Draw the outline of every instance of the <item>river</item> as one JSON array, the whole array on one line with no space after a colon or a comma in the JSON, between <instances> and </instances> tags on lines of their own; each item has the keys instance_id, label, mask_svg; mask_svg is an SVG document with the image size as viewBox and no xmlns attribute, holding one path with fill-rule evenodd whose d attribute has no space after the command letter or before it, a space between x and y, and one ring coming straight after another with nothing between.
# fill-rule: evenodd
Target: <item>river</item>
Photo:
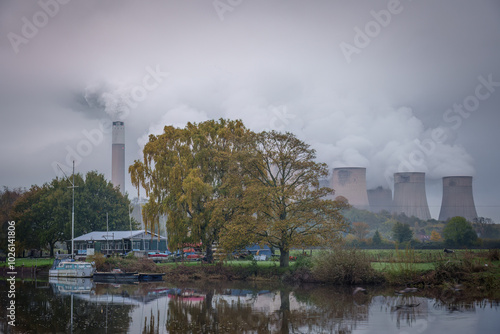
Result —
<instances>
[{"instance_id":1,"label":"river","mask_svg":"<svg viewBox=\"0 0 500 334\"><path fill-rule=\"evenodd\" d=\"M220 283L169 283L165 282L132 284L96 284L90 279L69 279L52 281L43 280L17 281L15 285L15 327L7 324L8 286L6 280L0 280L0 298L2 307L0 321L0 332L5 333L272 333L464 333L500 333L500 301L481 297L474 291L445 289L417 291L411 294L398 295L392 288L367 287L366 293L359 292L353 295L353 288L316 286L298 287L258 284L250 282Z\"/></svg>"}]
</instances>

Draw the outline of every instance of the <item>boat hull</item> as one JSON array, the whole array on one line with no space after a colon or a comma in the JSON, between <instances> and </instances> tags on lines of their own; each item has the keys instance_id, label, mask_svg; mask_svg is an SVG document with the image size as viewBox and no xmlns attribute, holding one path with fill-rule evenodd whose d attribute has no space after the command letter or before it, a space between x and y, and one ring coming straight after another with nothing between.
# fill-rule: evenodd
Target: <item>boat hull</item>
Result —
<instances>
[{"instance_id":1,"label":"boat hull","mask_svg":"<svg viewBox=\"0 0 500 334\"><path fill-rule=\"evenodd\" d=\"M60 261L55 262L53 268L49 270L49 277L74 278L85 278L92 277L94 273L95 269L90 263L73 261L62 261L58 260Z\"/></svg>"},{"instance_id":2,"label":"boat hull","mask_svg":"<svg viewBox=\"0 0 500 334\"><path fill-rule=\"evenodd\" d=\"M140 282L157 281L162 281L165 274L166 273L139 273L139 280Z\"/></svg>"},{"instance_id":3,"label":"boat hull","mask_svg":"<svg viewBox=\"0 0 500 334\"><path fill-rule=\"evenodd\" d=\"M139 275L137 272L131 273L115 273L109 272L111 273L101 272L98 272L94 273L93 278L94 282L111 283L134 283L139 281Z\"/></svg>"}]
</instances>

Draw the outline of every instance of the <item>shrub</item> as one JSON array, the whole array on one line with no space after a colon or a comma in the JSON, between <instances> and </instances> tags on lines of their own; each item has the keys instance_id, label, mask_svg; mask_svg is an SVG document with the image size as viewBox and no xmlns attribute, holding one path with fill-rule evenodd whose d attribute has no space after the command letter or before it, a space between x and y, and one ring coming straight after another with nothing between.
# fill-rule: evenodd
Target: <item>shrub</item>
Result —
<instances>
[{"instance_id":1,"label":"shrub","mask_svg":"<svg viewBox=\"0 0 500 334\"><path fill-rule=\"evenodd\" d=\"M371 266L370 260L366 253L358 250L354 248L350 249L337 248L333 250L320 253L314 257L312 271L314 278L320 281L336 284L354 284L374 282L377 278L376 272Z\"/></svg>"},{"instance_id":2,"label":"shrub","mask_svg":"<svg viewBox=\"0 0 500 334\"><path fill-rule=\"evenodd\" d=\"M491 261L499 261L500 259L500 250L498 249L490 249L487 254L487 259Z\"/></svg>"}]
</instances>

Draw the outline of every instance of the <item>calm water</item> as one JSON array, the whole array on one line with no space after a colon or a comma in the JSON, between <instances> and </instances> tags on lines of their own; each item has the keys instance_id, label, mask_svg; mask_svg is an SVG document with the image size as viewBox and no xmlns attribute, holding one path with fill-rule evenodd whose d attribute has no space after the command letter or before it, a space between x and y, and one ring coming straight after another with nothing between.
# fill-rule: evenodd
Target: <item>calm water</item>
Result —
<instances>
[{"instance_id":1,"label":"calm water","mask_svg":"<svg viewBox=\"0 0 500 334\"><path fill-rule=\"evenodd\" d=\"M134 285L96 284L90 279L68 279L56 281L18 281L16 285L16 328L7 326L5 319L7 302L7 284L5 280L0 281L0 296L2 308L0 312L0 332L5 333L262 333L481 333L500 333L500 302L472 296L472 291L428 290L410 295L397 296L393 290L368 288L368 294L352 294L351 288L313 287L304 288L267 286L249 283L186 285L175 285L163 282Z\"/></svg>"}]
</instances>

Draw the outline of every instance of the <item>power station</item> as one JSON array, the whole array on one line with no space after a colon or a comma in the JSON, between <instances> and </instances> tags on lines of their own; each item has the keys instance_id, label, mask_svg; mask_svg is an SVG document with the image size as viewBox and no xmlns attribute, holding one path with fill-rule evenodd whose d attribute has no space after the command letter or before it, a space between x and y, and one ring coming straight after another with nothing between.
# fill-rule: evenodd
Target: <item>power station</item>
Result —
<instances>
[{"instance_id":1,"label":"power station","mask_svg":"<svg viewBox=\"0 0 500 334\"><path fill-rule=\"evenodd\" d=\"M414 216L422 220L429 220L431 217L427 201L425 186L425 173L419 172L407 172L403 173L394 173L394 207L393 211L397 213L403 213L409 217Z\"/></svg>"},{"instance_id":2,"label":"power station","mask_svg":"<svg viewBox=\"0 0 500 334\"><path fill-rule=\"evenodd\" d=\"M112 175L111 180L113 185L118 188L123 195L125 192L125 136L124 121L114 121L112 124Z\"/></svg>"},{"instance_id":3,"label":"power station","mask_svg":"<svg viewBox=\"0 0 500 334\"><path fill-rule=\"evenodd\" d=\"M463 217L470 221L477 217L477 214L473 198L472 181L472 176L450 176L448 177L443 177L443 194L441 208L439 216L439 221L445 221L452 217L459 216Z\"/></svg>"},{"instance_id":4,"label":"power station","mask_svg":"<svg viewBox=\"0 0 500 334\"><path fill-rule=\"evenodd\" d=\"M333 168L332 187L335 191L335 198L342 196L348 200L349 204L359 209L369 210L370 207L367 194L366 175L366 168L360 167L346 167L342 168Z\"/></svg>"},{"instance_id":5,"label":"power station","mask_svg":"<svg viewBox=\"0 0 500 334\"><path fill-rule=\"evenodd\" d=\"M391 189L384 188L381 186L378 187L373 189L368 189L368 198L371 211L376 213L380 212L384 210L392 213L393 206L392 193Z\"/></svg>"},{"instance_id":6,"label":"power station","mask_svg":"<svg viewBox=\"0 0 500 334\"><path fill-rule=\"evenodd\" d=\"M341 196L346 198L350 205L358 209L380 212L384 210L396 213L403 213L409 217L414 216L422 220L429 220L431 217L427 201L425 186L425 173L421 172L394 173L394 199L390 189L379 187L367 190L366 173L366 167L343 167L333 169L332 179L319 179L319 187L331 186L335 191L334 198ZM478 217L475 206L473 197L471 176L451 176L443 178L443 193L441 209L439 216L441 222L455 216L461 216L470 221ZM119 189L121 193L125 195L125 130L123 121L113 121L112 126L112 184Z\"/></svg>"}]
</instances>

